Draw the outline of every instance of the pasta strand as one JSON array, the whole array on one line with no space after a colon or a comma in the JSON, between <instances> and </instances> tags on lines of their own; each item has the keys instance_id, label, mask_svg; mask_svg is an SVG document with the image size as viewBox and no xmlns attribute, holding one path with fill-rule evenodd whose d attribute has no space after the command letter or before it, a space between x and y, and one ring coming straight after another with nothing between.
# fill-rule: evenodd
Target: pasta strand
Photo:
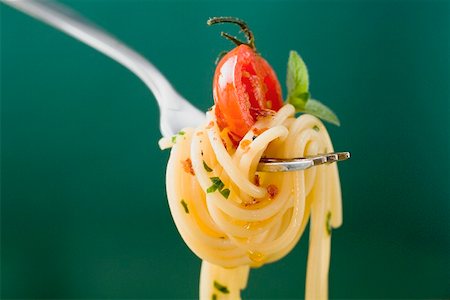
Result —
<instances>
[{"instance_id":1,"label":"pasta strand","mask_svg":"<svg viewBox=\"0 0 450 300\"><path fill-rule=\"evenodd\" d=\"M325 127L318 118L305 114L295 119L293 106L287 104L274 115L259 119L234 149L226 129L220 131L213 112L207 112L207 122L198 128L187 128L178 136L172 148L166 175L167 196L172 216L180 234L188 246L202 261L200 281L200 299L240 299L240 291L246 287L250 267L257 267L279 260L289 253L300 239L309 220L311 219L305 295L305 299L326 299L328 295L328 275L331 245L331 228L339 227L342 223L341 194L337 164L324 165L303 171L283 173L267 173L257 172L257 165L262 156L281 158L300 157L334 151ZM160 145L169 145L164 140Z\"/></svg>"}]
</instances>

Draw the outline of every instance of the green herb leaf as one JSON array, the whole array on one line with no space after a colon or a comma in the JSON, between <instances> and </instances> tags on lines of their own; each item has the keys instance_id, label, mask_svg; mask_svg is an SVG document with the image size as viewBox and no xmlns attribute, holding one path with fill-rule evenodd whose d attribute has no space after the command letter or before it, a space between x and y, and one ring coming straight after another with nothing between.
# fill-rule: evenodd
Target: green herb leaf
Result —
<instances>
[{"instance_id":1,"label":"green herb leaf","mask_svg":"<svg viewBox=\"0 0 450 300\"><path fill-rule=\"evenodd\" d=\"M300 56L296 51L291 51L289 57L287 69L287 77L286 82L288 94L287 95L287 102L293 105L298 113L299 112L308 113L329 122L338 126L340 125L339 119L337 117L327 106L316 100L310 98L309 87L309 77L307 68L304 62Z\"/></svg>"},{"instance_id":2,"label":"green herb leaf","mask_svg":"<svg viewBox=\"0 0 450 300\"><path fill-rule=\"evenodd\" d=\"M309 77L307 68L304 62L300 56L297 52L292 50L290 52L287 69L287 77L286 81L288 96L288 100L298 98L298 100L304 99L305 104L309 97L308 93L309 89Z\"/></svg>"},{"instance_id":3,"label":"green herb leaf","mask_svg":"<svg viewBox=\"0 0 450 300\"><path fill-rule=\"evenodd\" d=\"M217 190L222 191L223 187L224 187L224 183L221 181L219 177L211 177L210 179L213 184L207 189L207 193L211 193L216 191Z\"/></svg>"},{"instance_id":4,"label":"green herb leaf","mask_svg":"<svg viewBox=\"0 0 450 300\"><path fill-rule=\"evenodd\" d=\"M230 194L230 190L228 189L224 189L221 191L220 192L223 196L224 198L228 199L228 198Z\"/></svg>"},{"instance_id":5,"label":"green herb leaf","mask_svg":"<svg viewBox=\"0 0 450 300\"><path fill-rule=\"evenodd\" d=\"M228 294L229 292L228 288L225 286L216 281L214 281L214 287L219 291L225 294Z\"/></svg>"},{"instance_id":6,"label":"green herb leaf","mask_svg":"<svg viewBox=\"0 0 450 300\"><path fill-rule=\"evenodd\" d=\"M328 234L331 235L332 230L331 221L331 212L328 212L326 218L326 229Z\"/></svg>"},{"instance_id":7,"label":"green herb leaf","mask_svg":"<svg viewBox=\"0 0 450 300\"><path fill-rule=\"evenodd\" d=\"M177 136L181 135L179 136L185 135L185 132L183 131L178 132L176 135L175 135L171 137L171 140L174 145L176 142Z\"/></svg>"},{"instance_id":8,"label":"green herb leaf","mask_svg":"<svg viewBox=\"0 0 450 300\"><path fill-rule=\"evenodd\" d=\"M290 96L287 101L295 107L296 111L300 111L304 110L308 100L309 100L310 96L311 95L307 92L300 94L297 96Z\"/></svg>"},{"instance_id":9,"label":"green herb leaf","mask_svg":"<svg viewBox=\"0 0 450 300\"><path fill-rule=\"evenodd\" d=\"M211 298L213 300L217 300L217 295L215 294L213 294Z\"/></svg>"},{"instance_id":10,"label":"green herb leaf","mask_svg":"<svg viewBox=\"0 0 450 300\"><path fill-rule=\"evenodd\" d=\"M224 184L219 177L212 177L210 178L212 182L216 187L217 185L217 188L220 192L223 189L224 185Z\"/></svg>"},{"instance_id":11,"label":"green herb leaf","mask_svg":"<svg viewBox=\"0 0 450 300\"><path fill-rule=\"evenodd\" d=\"M183 198L180 202L182 205L186 213L189 214L188 204L184 201L184 200Z\"/></svg>"},{"instance_id":12,"label":"green herb leaf","mask_svg":"<svg viewBox=\"0 0 450 300\"><path fill-rule=\"evenodd\" d=\"M207 165L205 161L203 161L203 165L205 170L208 172L212 172L213 170Z\"/></svg>"},{"instance_id":13,"label":"green herb leaf","mask_svg":"<svg viewBox=\"0 0 450 300\"><path fill-rule=\"evenodd\" d=\"M315 116L321 119L336 125L340 127L340 122L338 118L331 109L326 106L317 100L313 99L310 99L306 104L304 110L300 110L300 112L304 112Z\"/></svg>"},{"instance_id":14,"label":"green herb leaf","mask_svg":"<svg viewBox=\"0 0 450 300\"><path fill-rule=\"evenodd\" d=\"M215 185L210 186L207 190L206 189L207 193L211 193L216 191L217 190L217 186Z\"/></svg>"}]
</instances>

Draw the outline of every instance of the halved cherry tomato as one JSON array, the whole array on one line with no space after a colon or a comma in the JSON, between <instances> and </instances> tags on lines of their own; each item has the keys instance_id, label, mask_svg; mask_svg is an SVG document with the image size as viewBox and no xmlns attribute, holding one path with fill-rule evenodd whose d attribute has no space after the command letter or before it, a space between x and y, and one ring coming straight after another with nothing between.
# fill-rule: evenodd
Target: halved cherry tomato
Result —
<instances>
[{"instance_id":1,"label":"halved cherry tomato","mask_svg":"<svg viewBox=\"0 0 450 300\"><path fill-rule=\"evenodd\" d=\"M213 84L213 95L215 103L215 111L219 126L222 129L228 127L235 138L238 141L244 136L256 121L257 116L263 114L264 111L271 110L277 111L283 104L281 89L280 84L275 73L269 64L249 46L242 44L235 48L224 56L218 64L215 72Z\"/></svg>"}]
</instances>

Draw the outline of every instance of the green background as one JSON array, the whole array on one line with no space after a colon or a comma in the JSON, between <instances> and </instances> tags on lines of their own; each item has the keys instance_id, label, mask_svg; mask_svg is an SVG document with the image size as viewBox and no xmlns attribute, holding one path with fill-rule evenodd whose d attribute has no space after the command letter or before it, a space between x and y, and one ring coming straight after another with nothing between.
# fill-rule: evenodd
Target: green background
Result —
<instances>
[{"instance_id":1,"label":"green background","mask_svg":"<svg viewBox=\"0 0 450 300\"><path fill-rule=\"evenodd\" d=\"M137 50L152 61L185 97L204 111L212 105L211 81L216 54L232 45L218 36L221 29L236 33L235 27L208 28L205 23L209 16L232 15L245 19L254 31L258 48L275 69L284 84L288 50L297 49L309 66L312 95L330 106L341 118L341 127L328 126L336 149L352 151L352 160L339 164L343 194L344 225L333 233L330 291L331 298L450 298L450 190L449 186L450 122L450 5L448 1L279 1L214 2L172 1L122 1L63 1ZM144 84L125 68L77 41L6 6L1 6L1 298L196 298L200 260L192 254L180 238L170 216L164 188L165 166L169 152L159 150L158 110L154 98ZM253 271L243 298L303 298L307 239L303 238L295 249L283 260Z\"/></svg>"}]
</instances>

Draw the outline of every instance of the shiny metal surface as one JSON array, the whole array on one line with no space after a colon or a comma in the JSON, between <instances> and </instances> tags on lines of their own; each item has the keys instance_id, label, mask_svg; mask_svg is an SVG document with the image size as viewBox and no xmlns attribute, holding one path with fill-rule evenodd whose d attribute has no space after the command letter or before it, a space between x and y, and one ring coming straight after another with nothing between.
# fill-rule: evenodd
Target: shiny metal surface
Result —
<instances>
[{"instance_id":1,"label":"shiny metal surface","mask_svg":"<svg viewBox=\"0 0 450 300\"><path fill-rule=\"evenodd\" d=\"M194 106L177 92L163 75L150 61L111 35L68 8L56 2L31 0L16 1L10 0L0 0L0 1L13 7L81 41L123 65L140 78L148 87L155 97L160 109L160 131L163 136L173 136L184 127L195 127L205 121L205 114ZM349 159L350 152L340 152L320 155L306 158L280 159L265 158L258 164L258 171L269 172L283 172L303 170L314 166Z\"/></svg>"},{"instance_id":2,"label":"shiny metal surface","mask_svg":"<svg viewBox=\"0 0 450 300\"><path fill-rule=\"evenodd\" d=\"M286 172L304 170L314 166L347 160L351 157L350 152L336 152L334 153L330 153L322 154L314 156L298 158L288 159L264 158L261 159L258 165L257 171L264 172Z\"/></svg>"}]
</instances>

